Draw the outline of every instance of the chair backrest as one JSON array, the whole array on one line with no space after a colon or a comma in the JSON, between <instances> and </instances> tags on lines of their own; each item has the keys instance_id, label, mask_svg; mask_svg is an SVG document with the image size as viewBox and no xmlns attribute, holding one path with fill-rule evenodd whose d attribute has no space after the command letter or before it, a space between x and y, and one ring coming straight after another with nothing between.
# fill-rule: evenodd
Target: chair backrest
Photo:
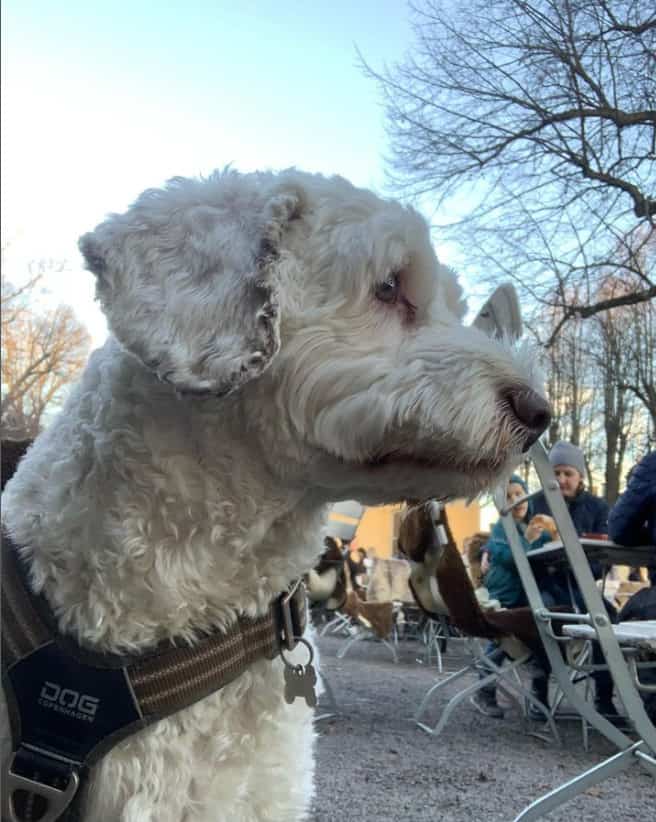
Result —
<instances>
[{"instance_id":1,"label":"chair backrest","mask_svg":"<svg viewBox=\"0 0 656 822\"><path fill-rule=\"evenodd\" d=\"M466 561L466 565L470 578L475 589L479 588L482 584L481 561L481 550L488 541L490 537L490 533L481 531L474 534L464 540L464 554Z\"/></svg>"},{"instance_id":2,"label":"chair backrest","mask_svg":"<svg viewBox=\"0 0 656 822\"><path fill-rule=\"evenodd\" d=\"M538 631L531 611L527 608L494 610L483 611L475 594L473 586L451 532L444 507L431 502L421 506L409 507L400 529L399 544L411 556L418 558L423 557L423 561L414 563L409 583L418 605L433 617L443 612L439 608L445 606L452 623L464 633L470 636L486 638L498 638L514 636L530 646L538 644ZM425 582L420 588L414 584L417 580ZM435 582L440 601L434 596L435 588Z\"/></svg>"},{"instance_id":3,"label":"chair backrest","mask_svg":"<svg viewBox=\"0 0 656 822\"><path fill-rule=\"evenodd\" d=\"M324 541L326 548L314 569L307 573L305 580L309 600L314 603L322 603L327 610L336 610L342 606L346 597L346 563L340 539L332 537L326 537Z\"/></svg>"},{"instance_id":4,"label":"chair backrest","mask_svg":"<svg viewBox=\"0 0 656 822\"><path fill-rule=\"evenodd\" d=\"M593 628L618 694L628 716L634 724L647 748L656 753L656 728L645 712L645 708L621 649L588 560L561 492L544 444L538 440L529 450L545 499L555 521L562 541L563 557L582 598L582 613L568 618L572 623L589 625ZM623 748L630 740L623 733L604 720L597 722L585 702L578 700L568 680L560 649L550 632L549 623L562 617L554 615L549 616L530 562L517 534L517 530L513 522L511 509L506 502L506 488L500 484L494 492L495 503L500 512L503 526L511 548L512 554L532 611L546 618L540 620L539 628L551 665L568 697L582 714L588 719L607 737ZM520 504L523 498L518 498L513 504ZM607 555L606 564L614 557Z\"/></svg>"},{"instance_id":5,"label":"chair backrest","mask_svg":"<svg viewBox=\"0 0 656 822\"><path fill-rule=\"evenodd\" d=\"M415 602L408 584L411 569L408 561L400 559L383 559L375 558L367 588L367 601L397 601L409 603Z\"/></svg>"}]
</instances>

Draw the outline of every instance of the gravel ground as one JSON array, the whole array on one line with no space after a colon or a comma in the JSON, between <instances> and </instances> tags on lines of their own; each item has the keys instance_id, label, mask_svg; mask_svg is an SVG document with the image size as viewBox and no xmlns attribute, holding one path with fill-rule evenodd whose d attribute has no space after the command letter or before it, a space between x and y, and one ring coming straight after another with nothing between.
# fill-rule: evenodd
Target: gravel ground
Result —
<instances>
[{"instance_id":1,"label":"gravel ground","mask_svg":"<svg viewBox=\"0 0 656 822\"><path fill-rule=\"evenodd\" d=\"M583 751L579 722L560 722L564 745L550 744L526 733L518 707L499 699L507 710L503 721L482 716L466 701L460 704L437 739L421 731L411 720L422 697L438 675L436 667L418 663L423 648L415 641L403 641L399 647L399 663L395 665L388 649L377 641L358 641L341 661L335 655L346 639L328 636L318 639L321 667L336 695L339 714L318 721L316 797L310 822L360 822L374 820L413 822L510 822L532 801L616 752L612 745L596 733L591 733L591 751ZM556 809L547 818L556 822L616 822L656 820L656 784L643 768L636 765ZM444 659L445 675L461 667L463 659L457 641L451 641ZM457 687L436 698L436 708L457 691Z\"/></svg>"}]
</instances>

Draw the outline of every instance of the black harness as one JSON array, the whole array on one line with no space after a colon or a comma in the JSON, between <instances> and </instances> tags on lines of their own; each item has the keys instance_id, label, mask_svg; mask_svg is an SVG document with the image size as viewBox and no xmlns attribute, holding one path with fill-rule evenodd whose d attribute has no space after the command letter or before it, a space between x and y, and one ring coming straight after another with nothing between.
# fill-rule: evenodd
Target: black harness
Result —
<instances>
[{"instance_id":1,"label":"black harness","mask_svg":"<svg viewBox=\"0 0 656 822\"><path fill-rule=\"evenodd\" d=\"M2 558L2 679L10 717L13 751L3 770L2 822L71 822L79 818L81 790L93 764L125 737L210 695L236 678L258 658L272 658L294 647L305 630L306 614L304 585L297 583L271 603L268 613L258 618L241 617L225 631L201 636L195 644L165 642L153 652L131 656L91 653L57 631L50 608L44 598L34 595L27 584L26 570L14 543L3 533Z\"/></svg>"}]
</instances>

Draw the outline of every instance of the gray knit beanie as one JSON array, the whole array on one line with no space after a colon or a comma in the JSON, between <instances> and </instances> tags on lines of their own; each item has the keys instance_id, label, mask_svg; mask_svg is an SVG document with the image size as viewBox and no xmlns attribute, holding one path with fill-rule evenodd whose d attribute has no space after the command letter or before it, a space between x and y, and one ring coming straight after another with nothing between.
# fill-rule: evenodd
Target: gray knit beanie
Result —
<instances>
[{"instance_id":1,"label":"gray knit beanie","mask_svg":"<svg viewBox=\"0 0 656 822\"><path fill-rule=\"evenodd\" d=\"M577 446L571 443L564 441L558 441L551 449L549 453L549 461L552 466L565 465L573 467L584 477L586 473L585 459L582 450Z\"/></svg>"}]
</instances>

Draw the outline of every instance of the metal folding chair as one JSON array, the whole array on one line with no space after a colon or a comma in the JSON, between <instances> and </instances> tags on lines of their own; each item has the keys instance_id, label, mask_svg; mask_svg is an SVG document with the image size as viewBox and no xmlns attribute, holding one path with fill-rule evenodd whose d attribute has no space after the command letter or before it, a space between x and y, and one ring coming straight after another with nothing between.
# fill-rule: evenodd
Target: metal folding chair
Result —
<instances>
[{"instance_id":1,"label":"metal folding chair","mask_svg":"<svg viewBox=\"0 0 656 822\"><path fill-rule=\"evenodd\" d=\"M478 691L493 685L518 705L522 716L525 704L531 704L543 713L545 720L555 740L560 743L560 735L551 714L543 704L533 697L519 675L519 671L531 658L530 651L507 662L500 666L486 656L480 640L470 637L463 637L469 658L465 665L445 678L437 681L425 694L413 719L420 729L433 736L438 736L447 724L453 712L461 702L471 697ZM479 672L485 674L452 696L440 711L435 722L432 726L424 720L432 699L443 689L454 684L462 678Z\"/></svg>"},{"instance_id":2,"label":"metal folding chair","mask_svg":"<svg viewBox=\"0 0 656 822\"><path fill-rule=\"evenodd\" d=\"M468 658L463 667L431 686L423 698L414 719L421 729L434 736L441 733L456 706L482 689L495 685L519 705L521 715L526 704L532 705L541 712L555 739L559 741L558 731L548 710L524 684L517 671L532 658L531 646L538 638L532 617L527 625L527 609L484 608L478 598L454 540L443 507L434 501L429 504L415 507L408 515L415 517L402 544L403 525L399 537L399 543L415 565L410 578L410 586L417 601L426 613L436 618L445 612L462 634ZM437 693L474 672L477 679L452 696L442 709L434 726L428 725L424 718L430 703ZM511 662L506 665L499 664L487 656L480 641L481 637L498 639Z\"/></svg>"},{"instance_id":3,"label":"metal folding chair","mask_svg":"<svg viewBox=\"0 0 656 822\"><path fill-rule=\"evenodd\" d=\"M550 612L545 606L528 557L523 550L512 517L512 506L506 506L505 487L497 489L495 498L520 576L555 678L568 701L588 723L617 747L619 752L535 801L516 818L515 822L532 822L590 787L638 762L652 775L656 777L656 729L647 714L632 672L607 614L584 552L574 527L543 445L539 441L531 448L530 455L533 461L548 503L560 533L571 571L581 592L587 613ZM570 676L571 671L561 653L561 644L571 642L571 637L558 635L552 628L555 621L591 626L603 652L618 695L624 706L628 718L636 729L637 740L633 739L596 711L594 705L585 699L574 686ZM515 501L514 506L536 495L529 494Z\"/></svg>"}]
</instances>

